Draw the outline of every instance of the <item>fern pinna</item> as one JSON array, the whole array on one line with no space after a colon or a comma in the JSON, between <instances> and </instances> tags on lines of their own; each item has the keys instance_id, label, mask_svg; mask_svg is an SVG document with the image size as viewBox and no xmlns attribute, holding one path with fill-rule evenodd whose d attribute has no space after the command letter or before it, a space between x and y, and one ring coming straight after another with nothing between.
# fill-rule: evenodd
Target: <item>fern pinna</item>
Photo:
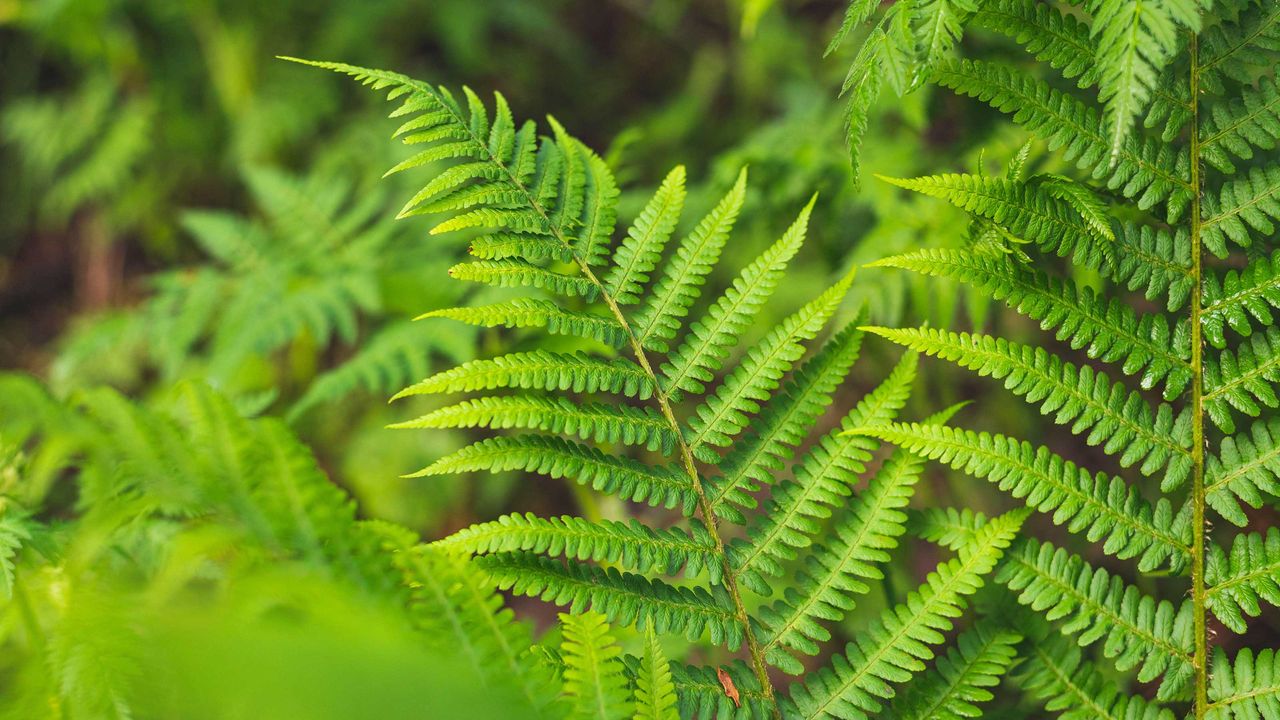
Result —
<instances>
[{"instance_id":1,"label":"fern pinna","mask_svg":"<svg viewBox=\"0 0 1280 720\"><path fill-rule=\"evenodd\" d=\"M1049 449L1010 436L937 424L893 423L860 431L993 483L1119 560L1134 560L1140 574L1175 574L1190 588L1187 597L1158 598L1149 579L1134 581L1048 542L1024 537L1012 547L996 578L1027 606L1081 646L1098 645L1105 660L1155 686L1154 701L1119 693L1087 656L1037 649L1016 677L1027 693L1065 717L1171 717L1163 705L1188 703L1193 719L1280 717L1280 698L1271 650L1228 652L1212 646L1214 619L1233 633L1246 633L1250 619L1280 601L1277 532L1229 531L1261 523L1249 510L1274 505L1278 489L1275 380L1280 379L1280 337L1273 323L1278 276L1273 255L1280 173L1274 152L1280 132L1280 96L1271 75L1280 47L1280 5L1239 0L1213 3L1090 1L1085 18L1069 3L1004 0L977 3L898 3L888 15L910 17L929 6L948 6L965 21L1011 39L1068 83L1045 79L1021 66L926 52L914 44L907 75L993 105L1078 169L1072 177L1030 171L1030 143L1002 176L951 173L887 182L953 203L973 215L967 249L905 253L875 264L968 282L1037 322L1063 347L1054 349L979 333L873 327L867 331L991 377L1115 461L1113 471L1086 470ZM884 48L866 51L853 77L884 61ZM971 527L935 525L936 538L964 537ZM1078 278L1101 277L1102 291Z\"/></svg>"},{"instance_id":2,"label":"fern pinna","mask_svg":"<svg viewBox=\"0 0 1280 720\"><path fill-rule=\"evenodd\" d=\"M521 430L484 439L436 461L418 475L514 470L575 481L638 503L680 510L686 527L658 528L643 523L511 515L464 530L435 544L471 556L501 589L604 615L610 622L703 640L746 655L726 668L670 667L682 715L706 717L857 717L883 706L898 685L919 671L1010 543L1024 516L1015 512L978 528L902 605L889 608L823 670L781 692L775 689L768 668L798 675L875 580L906 527L904 511L924 463L901 451L890 456L853 500L848 499L878 443L847 430L891 421L905 403L917 364L914 352L794 463L788 461L811 433L858 355L864 333L852 327L838 328L805 360L806 351L835 314L853 278L846 276L750 344L742 340L804 240L812 204L703 311L693 311L746 198L746 175L668 252L685 200L685 171L673 169L614 248L616 191L608 165L551 119L549 137L540 137L533 122L517 124L500 94L490 110L468 89L460 100L447 91L392 73L327 63L314 63L353 76L403 102L392 115L407 118L397 134L425 148L395 168L394 172L447 160L401 214L449 213L431 232L473 230L472 261L453 268L453 277L545 292L494 305L438 310L427 314L485 326L532 327L586 339L577 352L528 351L471 361L410 386L402 395L512 390L457 402L401 425L412 428L474 427ZM606 690L644 681L643 664L611 656L597 685ZM585 717L630 717L625 693L607 691ZM958 645L957 666L991 653L983 634ZM598 632L573 620L579 635Z\"/></svg>"}]
</instances>

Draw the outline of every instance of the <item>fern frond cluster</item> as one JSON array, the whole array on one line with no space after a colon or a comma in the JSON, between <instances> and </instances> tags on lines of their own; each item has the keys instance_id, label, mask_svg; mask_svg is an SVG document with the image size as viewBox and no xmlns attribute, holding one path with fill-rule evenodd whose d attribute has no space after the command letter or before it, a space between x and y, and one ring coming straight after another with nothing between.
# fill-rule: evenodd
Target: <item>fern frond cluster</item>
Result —
<instances>
[{"instance_id":1,"label":"fern frond cluster","mask_svg":"<svg viewBox=\"0 0 1280 720\"><path fill-rule=\"evenodd\" d=\"M556 349L515 352L468 362L410 385L400 396L473 394L401 424L405 428L471 427L496 432L426 466L416 476L511 470L581 483L628 500L680 510L676 525L517 514L473 526L432 544L432 549L473 559L499 589L569 607L561 661L567 686L598 717L623 717L658 694L650 660L617 656L599 620L719 646L746 659L723 667L666 667L681 714L698 717L860 717L890 704L898 687L923 669L1014 540L1024 515L1016 512L986 521L900 605L891 606L819 673L805 671L876 582L907 528L906 510L924 463L902 449L892 454L855 494L880 443L849 431L893 421L907 401L918 361L912 352L828 432L816 429L860 353L864 333L850 325L831 327L853 279L846 275L771 327L756 328L761 310L774 294L808 233L812 200L776 240L715 293L709 282L746 200L745 171L705 216L690 223L683 218L686 172L675 167L623 232L616 232L618 191L610 167L551 118L543 136L532 121L518 122L500 94L489 104L467 88L458 94L394 73L331 63L313 63L351 76L398 101L399 137L420 151L392 173L447 158L401 213L433 215L432 234L467 231L474 260L454 267L452 277L525 292L500 304L436 310L424 315L490 327L533 328L568 337ZM966 635L939 681L954 694L945 707L962 709L982 700L994 668L1009 662L1010 635ZM951 21L920 30L941 45L950 41ZM768 668L804 677L783 694ZM956 408L925 420L941 424Z\"/></svg>"},{"instance_id":2,"label":"fern frond cluster","mask_svg":"<svg viewBox=\"0 0 1280 720\"><path fill-rule=\"evenodd\" d=\"M1029 637L1051 628L1080 647L1099 645L1097 661L1156 685L1155 703L1124 695L1087 656L1057 640L1033 650L1015 683L1063 717L1172 717L1157 703L1189 702L1190 718L1270 717L1270 653L1243 651L1232 662L1215 643L1210 625L1215 619L1234 633L1247 633L1250 620L1277 603L1275 532L1230 532L1254 523L1252 511L1276 503L1275 420L1280 343L1272 321L1277 174L1274 66L1280 17L1270 3L1088 2L1082 16L1065 3L1000 0L978 9L972 22L1009 38L1046 67L1047 73L983 59L936 58L920 70L922 78L1008 113L1037 142L1078 167L1070 186L1078 202L1046 189L1046 180L1022 154L1004 179L977 173L886 180L969 212L976 228L965 250L907 252L875 263L970 284L1038 323L1047 336L1044 345L982 332L872 327L867 331L999 381L1061 428L1107 455L1108 470L1085 469L1051 449L999 433L899 421L869 426L858 431L988 481L1116 560L1136 560L1138 572L1170 574L1190 588L1188 594L1167 595L1128 572L1030 536L1015 541L995 577L1035 618L1034 626L1011 624ZM933 512L918 516L920 536L952 547L973 537L986 518Z\"/></svg>"}]
</instances>

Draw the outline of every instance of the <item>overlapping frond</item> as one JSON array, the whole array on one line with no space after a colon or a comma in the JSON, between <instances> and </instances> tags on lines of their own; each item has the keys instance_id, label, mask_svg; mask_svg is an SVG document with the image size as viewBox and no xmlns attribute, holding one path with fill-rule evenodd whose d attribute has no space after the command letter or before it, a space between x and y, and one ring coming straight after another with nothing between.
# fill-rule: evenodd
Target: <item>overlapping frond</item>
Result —
<instances>
[{"instance_id":1,"label":"overlapping frond","mask_svg":"<svg viewBox=\"0 0 1280 720\"><path fill-rule=\"evenodd\" d=\"M1083 657L1080 647L1060 635L1030 646L1026 663L1020 667L1014 682L1043 705L1045 709L1063 720L1175 720L1173 712L1138 695L1124 694L1104 673Z\"/></svg>"},{"instance_id":2,"label":"overlapping frond","mask_svg":"<svg viewBox=\"0 0 1280 720\"><path fill-rule=\"evenodd\" d=\"M629 696L620 656L622 652L615 639L611 636L604 616L593 612L559 615L563 630L561 653L564 663L564 691L570 703L570 717L576 720L630 720L635 707Z\"/></svg>"},{"instance_id":3,"label":"overlapping frond","mask_svg":"<svg viewBox=\"0 0 1280 720\"><path fill-rule=\"evenodd\" d=\"M805 718L840 718L844 720L861 720L882 709L885 701L895 697L894 685L903 683L926 668L923 662L933 658L931 646L940 644L952 626L952 619L960 614L964 600L982 585L984 576L993 569L1022 523L1024 515L1015 512L992 520L976 535L973 543L962 548L957 557L940 565L917 591L912 592L904 604L885 610L875 622L848 645L844 653L834 656L830 665L810 675L806 681L792 686L784 711L790 716Z\"/></svg>"},{"instance_id":4,"label":"overlapping frond","mask_svg":"<svg viewBox=\"0 0 1280 720\"><path fill-rule=\"evenodd\" d=\"M1018 634L985 619L957 637L955 644L944 656L938 659L934 669L926 675L917 679L891 705L885 717L892 720L956 720L979 717L983 714L979 705L993 699L994 695L990 689L998 685L1019 655L1016 648L1023 638Z\"/></svg>"},{"instance_id":5,"label":"overlapping frond","mask_svg":"<svg viewBox=\"0 0 1280 720\"><path fill-rule=\"evenodd\" d=\"M783 481L776 485L763 513L745 538L735 540L730 548L730 556L742 582L758 592L767 593L771 590L763 575L778 576L782 570L781 562L796 558L796 549L808 547L819 530L819 522L830 516L833 509L845 501L876 444L873 439L847 432L853 428L877 425L892 421L907 399L917 365L917 354L907 352L890 374L876 389L866 395L843 419L839 427L822 438L794 468L794 479Z\"/></svg>"},{"instance_id":6,"label":"overlapping frond","mask_svg":"<svg viewBox=\"0 0 1280 720\"><path fill-rule=\"evenodd\" d=\"M743 643L744 629L726 604L704 588L676 586L609 568L603 569L581 564L568 564L529 553L501 553L477 557L474 562L490 576L500 589L569 607L571 613L579 613L588 608L604 615L612 624L633 625L638 629L652 627L654 631L680 634L697 641L705 632L713 643L735 649Z\"/></svg>"},{"instance_id":7,"label":"overlapping frond","mask_svg":"<svg viewBox=\"0 0 1280 720\"><path fill-rule=\"evenodd\" d=\"M868 328L872 332L917 351L955 362L982 375L1004 380L1005 387L1032 403L1040 403L1040 411L1084 438L1090 446L1100 445L1107 454L1119 455L1122 467L1137 465L1146 476L1164 470L1162 486L1167 491L1182 485L1192 470L1190 413L1175 414L1171 406L1162 403L1153 411L1141 395L1087 366L1078 367L1041 348L1019 344L999 338L925 328L919 329Z\"/></svg>"},{"instance_id":8,"label":"overlapping frond","mask_svg":"<svg viewBox=\"0 0 1280 720\"><path fill-rule=\"evenodd\" d=\"M1158 696L1163 699L1175 698L1192 677L1193 617L1190 603L1176 608L1169 601L1158 601L1104 570L1092 567L1080 557L1046 543L1027 540L1010 551L997 579L1018 594L1018 600L1052 621L1064 621L1056 626L1065 634L1078 636L1077 640L1081 647L1103 640L1103 652L1122 670L1138 667L1138 679L1143 682L1162 678Z\"/></svg>"},{"instance_id":9,"label":"overlapping frond","mask_svg":"<svg viewBox=\"0 0 1280 720\"><path fill-rule=\"evenodd\" d=\"M994 257L972 251L956 250L922 250L877 261L875 265L901 268L931 275L955 278L971 284L1041 323L1042 328L1055 331L1056 338L1078 349L1085 349L1090 357L1117 364L1125 375L1139 375L1143 389L1164 382L1164 398L1171 400L1189 386L1192 375L1189 363L1189 334L1181 324L1172 329L1163 315L1139 314L1118 299L1109 299L1088 288L1079 288L1068 280L1053 278L1006 257Z\"/></svg>"},{"instance_id":10,"label":"overlapping frond","mask_svg":"<svg viewBox=\"0 0 1280 720\"><path fill-rule=\"evenodd\" d=\"M633 720L678 720L677 705L677 695L670 664L655 634L651 632L646 634L643 658L638 670L635 681L636 688L635 693L636 713Z\"/></svg>"},{"instance_id":11,"label":"overlapping frond","mask_svg":"<svg viewBox=\"0 0 1280 720\"><path fill-rule=\"evenodd\" d=\"M1166 562L1178 570L1188 561L1190 524L1182 512L1176 516L1166 498L1152 506L1121 478L1086 470L1046 449L999 434L980 433L938 425L893 423L879 427L862 428L858 431L899 445L911 451L994 483L1035 510L1053 514L1054 522L1093 541L1102 541L1104 551L1121 558L1139 558L1140 567L1150 570Z\"/></svg>"},{"instance_id":12,"label":"overlapping frond","mask_svg":"<svg viewBox=\"0 0 1280 720\"><path fill-rule=\"evenodd\" d=\"M654 529L635 521L623 522L606 520L594 521L569 516L541 518L530 513L505 515L492 522L473 525L432 544L441 548L477 554L529 552L577 560L589 560L612 565L637 573L659 572L674 575L682 570L690 576L706 574L713 583L721 580L721 566L713 543L705 529L696 524L692 534L678 528Z\"/></svg>"},{"instance_id":13,"label":"overlapping frond","mask_svg":"<svg viewBox=\"0 0 1280 720\"><path fill-rule=\"evenodd\" d=\"M1093 177L1124 197L1133 199L1141 209L1148 209L1163 201L1167 202L1169 222L1176 222L1191 200L1189 155L1184 151L1148 138L1124 136L1117 145L1096 112L1079 100L1021 72L983 61L949 60L940 63L933 71L933 78L939 84L965 95L977 98L1012 116L1014 120L1049 143L1051 149L1061 149L1066 159L1092 172Z\"/></svg>"}]
</instances>

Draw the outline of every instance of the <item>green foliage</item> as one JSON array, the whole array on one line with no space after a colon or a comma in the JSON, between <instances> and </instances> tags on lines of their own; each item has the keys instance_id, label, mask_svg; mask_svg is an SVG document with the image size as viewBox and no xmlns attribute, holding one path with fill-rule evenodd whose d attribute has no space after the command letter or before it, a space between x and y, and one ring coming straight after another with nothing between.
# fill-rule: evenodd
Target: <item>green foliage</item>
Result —
<instances>
[{"instance_id":1,"label":"green foliage","mask_svg":"<svg viewBox=\"0 0 1280 720\"><path fill-rule=\"evenodd\" d=\"M1246 529L1258 521L1246 511L1275 503L1273 419L1278 346L1272 319L1270 240L1276 230L1274 81L1276 12L1265 4L1099 0L1082 4L1083 15L1066 3L992 2L975 14L972 22L1011 38L1040 63L1002 63L983 58L943 59L928 68L928 80L1003 111L1051 151L1049 162L1075 162L1076 172L1032 174L1026 151L1014 157L1008 177L951 173L888 181L899 187L944 200L972 216L967 249L909 251L874 263L968 283L1036 322L1054 338L1028 342L1017 323L1002 323L998 333L873 327L867 329L898 344L998 380L1067 431L1042 447L1002 433L898 421L857 430L990 482L1093 545L1084 555L1028 536L1010 550L996 577L1033 615L1023 634L1040 638L1052 627L1084 647L1099 645L1098 666L1057 639L1029 654L1017 684L1064 718L1172 718L1173 712L1123 690L1104 664L1154 685L1158 702L1191 702L1190 718L1230 717L1219 701L1235 691L1213 684L1229 664L1221 654L1210 671L1210 614L1240 634L1277 598L1272 532L1215 533L1210 513ZM916 516L915 532L947 547L962 546L985 526L981 515L932 511ZM1127 579L1124 568L1095 566L1099 552L1136 562L1138 572L1171 575L1191 591L1175 594L1146 578ZM1065 441L1071 434L1103 452L1082 455ZM1247 707L1240 717L1264 717L1267 711ZM1108 471L1085 468L1096 461L1118 466Z\"/></svg>"}]
</instances>

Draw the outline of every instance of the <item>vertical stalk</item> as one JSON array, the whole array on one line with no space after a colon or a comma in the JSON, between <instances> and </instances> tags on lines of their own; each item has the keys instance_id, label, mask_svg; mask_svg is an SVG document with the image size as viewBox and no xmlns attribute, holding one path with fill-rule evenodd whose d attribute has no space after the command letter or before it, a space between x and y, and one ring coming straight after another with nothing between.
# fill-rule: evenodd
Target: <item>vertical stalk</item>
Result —
<instances>
[{"instance_id":1,"label":"vertical stalk","mask_svg":"<svg viewBox=\"0 0 1280 720\"><path fill-rule=\"evenodd\" d=\"M1195 644L1193 661L1195 670L1193 718L1202 720L1208 711L1207 688L1207 670L1208 648L1206 625L1205 550L1205 488L1204 477L1205 455L1203 392L1203 344L1201 324L1202 300L1201 193L1200 150L1198 100L1200 74L1197 37L1192 31L1189 42L1191 122L1190 131L1190 166L1192 195L1190 213L1190 230L1193 286L1191 294L1191 347L1193 435L1192 440L1193 471L1192 476L1193 532L1191 577Z\"/></svg>"},{"instance_id":2,"label":"vertical stalk","mask_svg":"<svg viewBox=\"0 0 1280 720\"><path fill-rule=\"evenodd\" d=\"M654 383L655 391L654 396L661 412L677 437L679 451L684 468L690 478L697 500L699 513L714 543L717 554L721 561L724 586L734 606L734 613L743 630L754 673L774 717L781 718L762 649L753 631L748 613L738 585L735 570L727 555L710 500L703 486L690 448L687 443L675 414L643 347L632 330L624 314L604 285L585 262L578 260L579 269L598 289L614 317L626 332L629 345L642 368Z\"/></svg>"}]
</instances>

